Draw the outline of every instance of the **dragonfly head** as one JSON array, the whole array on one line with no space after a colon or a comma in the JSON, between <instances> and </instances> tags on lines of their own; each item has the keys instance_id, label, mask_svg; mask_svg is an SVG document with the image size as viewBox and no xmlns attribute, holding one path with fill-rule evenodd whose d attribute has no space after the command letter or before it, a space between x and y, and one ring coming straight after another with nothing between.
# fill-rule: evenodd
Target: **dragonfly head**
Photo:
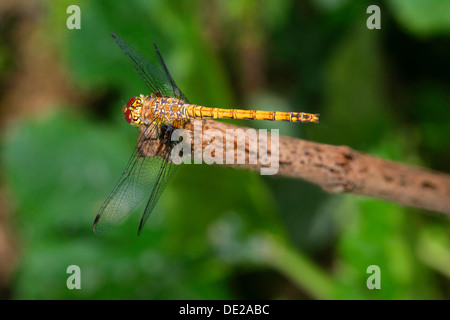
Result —
<instances>
[{"instance_id":1,"label":"dragonfly head","mask_svg":"<svg viewBox=\"0 0 450 320\"><path fill-rule=\"evenodd\" d=\"M143 124L141 120L141 114L143 103L143 99L139 97L134 97L129 100L127 104L123 109L124 116L127 122L133 126L139 127Z\"/></svg>"}]
</instances>

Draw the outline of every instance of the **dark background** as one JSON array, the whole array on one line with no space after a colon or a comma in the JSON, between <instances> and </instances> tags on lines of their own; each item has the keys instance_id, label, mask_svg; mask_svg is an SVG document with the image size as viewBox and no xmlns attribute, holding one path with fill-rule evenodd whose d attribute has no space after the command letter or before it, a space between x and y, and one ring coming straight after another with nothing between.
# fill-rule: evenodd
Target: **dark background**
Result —
<instances>
[{"instance_id":1,"label":"dark background","mask_svg":"<svg viewBox=\"0 0 450 320\"><path fill-rule=\"evenodd\" d=\"M91 226L96 213L119 177L135 145L138 132L123 120L121 109L128 98L148 91L133 67L109 34L114 31L150 60L155 59L152 42L156 42L176 82L192 103L217 107L309 112L321 114L320 125L304 125L268 122L235 122L256 128L280 128L280 134L335 145L343 145L384 158L448 173L450 160L449 65L450 1L369 1L332 0L298 1L215 0L181 1L4 1L0 3L0 297L10 299L446 299L450 298L450 243L448 218L438 214L356 195L331 195L306 182L214 166L184 165L171 181L140 236L136 236L140 212L101 237L93 236ZM368 30L366 8L373 3L381 7L381 30ZM81 290L67 290L67 266L78 265L81 269ZM74 4L81 8L81 30L67 29L67 6ZM381 272L381 290L369 290L366 286L369 265L379 265Z\"/></svg>"}]
</instances>

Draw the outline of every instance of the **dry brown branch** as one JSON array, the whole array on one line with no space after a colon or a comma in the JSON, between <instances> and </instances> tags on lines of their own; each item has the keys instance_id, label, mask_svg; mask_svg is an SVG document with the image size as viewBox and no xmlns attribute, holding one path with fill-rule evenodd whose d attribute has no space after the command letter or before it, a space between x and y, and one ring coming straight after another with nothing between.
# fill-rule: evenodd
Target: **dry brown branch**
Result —
<instances>
[{"instance_id":1,"label":"dry brown branch","mask_svg":"<svg viewBox=\"0 0 450 320\"><path fill-rule=\"evenodd\" d=\"M303 179L320 186L326 191L332 193L350 193L370 196L395 202L404 205L450 214L450 175L430 171L364 154L353 150L346 146L336 146L312 142L300 139L279 136L279 170L277 175ZM201 124L203 129L202 152L208 145L219 149L226 145L226 129L250 129L212 120L202 120ZM257 136L247 138L245 144L245 157L247 165L233 165L233 167L259 171L264 166L260 161L259 156L257 164L249 165L248 160L251 153L250 145L259 141L262 146L268 146L267 151L269 155L273 152L270 148L270 135L266 138ZM192 122L185 128L194 133L194 125ZM212 129L218 131L224 139L219 139L213 133ZM238 142L232 142L235 148ZM194 142L194 136L190 141Z\"/></svg>"}]
</instances>

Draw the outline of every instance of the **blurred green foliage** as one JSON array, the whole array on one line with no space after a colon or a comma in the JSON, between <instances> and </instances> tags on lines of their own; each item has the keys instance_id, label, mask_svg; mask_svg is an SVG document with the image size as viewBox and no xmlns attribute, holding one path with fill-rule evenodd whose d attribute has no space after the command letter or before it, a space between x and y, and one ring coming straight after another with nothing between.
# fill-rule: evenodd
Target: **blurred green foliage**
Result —
<instances>
[{"instance_id":1,"label":"blurred green foliage","mask_svg":"<svg viewBox=\"0 0 450 320\"><path fill-rule=\"evenodd\" d=\"M207 165L181 167L167 188L140 236L136 236L140 212L102 237L93 236L91 227L95 214L119 177L135 144L137 132L121 119L121 106L132 96L148 92L130 63L111 38L110 32L115 32L150 60L155 59L151 43L156 42L176 82L193 103L221 107L248 106L269 109L275 103L280 109L322 113L319 126L267 123L239 123L260 128L280 128L280 133L337 145L342 144L383 157L448 172L450 154L448 98L448 74L442 76L441 69L448 56L449 17L442 1L379 1L382 12L382 31L366 29L366 4L359 1L205 1L81 1L82 30L68 30L65 26L67 1L46 1L48 11L42 27L49 40L56 44L72 83L83 95L96 97L98 102L91 111L84 106L63 105L40 117L19 119L2 133L2 177L14 207L14 228L19 245L20 263L13 280L12 298L23 299L234 299L238 298L389 299L440 299L449 297L449 254L448 219L379 200L350 195L327 195L317 187L304 182ZM259 40L267 81L255 92L244 92L241 82L242 57L239 50L254 39ZM367 269L369 265L378 265L382 273L382 290L367 290ZM82 290L68 290L66 268L74 263L82 272ZM442 47L446 43L446 55L433 49Z\"/></svg>"}]
</instances>

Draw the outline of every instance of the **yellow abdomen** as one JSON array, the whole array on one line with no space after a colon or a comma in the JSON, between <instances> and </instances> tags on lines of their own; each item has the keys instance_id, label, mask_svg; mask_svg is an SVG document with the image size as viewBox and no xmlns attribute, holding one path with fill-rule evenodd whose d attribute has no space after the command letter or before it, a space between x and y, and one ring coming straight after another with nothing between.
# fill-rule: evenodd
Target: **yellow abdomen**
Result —
<instances>
[{"instance_id":1,"label":"yellow abdomen","mask_svg":"<svg viewBox=\"0 0 450 320\"><path fill-rule=\"evenodd\" d=\"M290 112L268 111L253 110L231 109L213 108L187 104L184 105L186 117L193 119L197 118L206 119L232 119L255 120L285 121L291 122L312 123L319 123L319 114Z\"/></svg>"}]
</instances>

